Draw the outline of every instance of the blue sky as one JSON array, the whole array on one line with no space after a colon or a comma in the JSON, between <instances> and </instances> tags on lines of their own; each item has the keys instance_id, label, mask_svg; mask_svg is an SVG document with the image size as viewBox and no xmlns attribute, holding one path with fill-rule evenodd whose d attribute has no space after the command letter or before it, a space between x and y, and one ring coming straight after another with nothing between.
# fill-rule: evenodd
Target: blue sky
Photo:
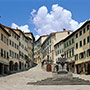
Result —
<instances>
[{"instance_id":1,"label":"blue sky","mask_svg":"<svg viewBox=\"0 0 90 90\"><path fill-rule=\"evenodd\" d=\"M58 6L59 8L59 6L64 8L65 9L70 11L72 15L72 19L78 22L79 23L84 22L86 20L90 19L90 11L89 13L90 9L89 11L90 5L90 0L0 0L0 14L1 18L0 19L0 23L2 23L3 24L11 27L12 23L14 23L19 26L28 25L28 26L30 30L30 31L34 33L34 35L42 35L41 33L35 30L35 28L38 29L38 28L41 29L41 26L37 26L37 24L38 22L33 23L33 19L31 22L30 17L33 16L29 13L31 13L34 8L37 11L33 14L37 15L37 13L40 7L41 8L43 6L45 6L48 10L49 15L52 10L52 5L58 4L57 8ZM34 19L35 17L35 16L33 17ZM52 30L49 32L50 33ZM45 34L47 34L46 32Z\"/></svg>"}]
</instances>

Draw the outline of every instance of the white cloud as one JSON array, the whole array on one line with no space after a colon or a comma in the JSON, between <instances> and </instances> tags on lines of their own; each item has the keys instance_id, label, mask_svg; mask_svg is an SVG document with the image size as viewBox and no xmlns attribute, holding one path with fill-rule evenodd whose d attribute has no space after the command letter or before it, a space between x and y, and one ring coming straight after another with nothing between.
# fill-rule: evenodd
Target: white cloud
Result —
<instances>
[{"instance_id":1,"label":"white cloud","mask_svg":"<svg viewBox=\"0 0 90 90\"><path fill-rule=\"evenodd\" d=\"M31 13L32 16L34 16L34 14L36 11L34 8Z\"/></svg>"},{"instance_id":2,"label":"white cloud","mask_svg":"<svg viewBox=\"0 0 90 90\"><path fill-rule=\"evenodd\" d=\"M32 15L33 17L33 24L35 25L35 29L38 34L39 35L43 35L51 33L51 32L60 31L64 28L67 30L76 30L76 28L77 28L82 24L80 24L76 21L72 19L72 13L68 10L65 9L57 4L53 5L52 4L52 9L49 13L47 7L45 6L40 7L38 11L37 10L37 14L34 13L34 11L32 11L34 15Z\"/></svg>"},{"instance_id":3,"label":"white cloud","mask_svg":"<svg viewBox=\"0 0 90 90\"><path fill-rule=\"evenodd\" d=\"M21 26L23 25L19 26L17 24L13 23L12 23L11 27L15 29L17 28L25 32L30 32L29 27L28 25Z\"/></svg>"},{"instance_id":4,"label":"white cloud","mask_svg":"<svg viewBox=\"0 0 90 90\"><path fill-rule=\"evenodd\" d=\"M36 40L41 36L37 35L35 36L35 40Z\"/></svg>"}]
</instances>

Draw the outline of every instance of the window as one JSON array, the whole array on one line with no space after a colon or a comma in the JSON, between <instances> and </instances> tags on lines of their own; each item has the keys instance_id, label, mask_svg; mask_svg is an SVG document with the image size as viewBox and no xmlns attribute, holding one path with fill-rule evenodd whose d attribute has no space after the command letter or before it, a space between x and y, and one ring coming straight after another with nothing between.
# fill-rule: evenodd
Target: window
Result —
<instances>
[{"instance_id":1,"label":"window","mask_svg":"<svg viewBox=\"0 0 90 90\"><path fill-rule=\"evenodd\" d=\"M70 54L70 58L71 56L71 50L69 52Z\"/></svg>"},{"instance_id":2,"label":"window","mask_svg":"<svg viewBox=\"0 0 90 90\"><path fill-rule=\"evenodd\" d=\"M51 37L50 39L50 44L51 42Z\"/></svg>"},{"instance_id":3,"label":"window","mask_svg":"<svg viewBox=\"0 0 90 90\"><path fill-rule=\"evenodd\" d=\"M80 31L79 34L80 37L82 35L82 31Z\"/></svg>"},{"instance_id":4,"label":"window","mask_svg":"<svg viewBox=\"0 0 90 90\"><path fill-rule=\"evenodd\" d=\"M8 38L7 40L7 46L8 44Z\"/></svg>"},{"instance_id":5,"label":"window","mask_svg":"<svg viewBox=\"0 0 90 90\"><path fill-rule=\"evenodd\" d=\"M3 49L1 47L1 57L3 57Z\"/></svg>"},{"instance_id":6,"label":"window","mask_svg":"<svg viewBox=\"0 0 90 90\"><path fill-rule=\"evenodd\" d=\"M3 34L1 32L1 39L3 42Z\"/></svg>"},{"instance_id":7,"label":"window","mask_svg":"<svg viewBox=\"0 0 90 90\"><path fill-rule=\"evenodd\" d=\"M11 39L10 41L10 46L11 44Z\"/></svg>"},{"instance_id":8,"label":"window","mask_svg":"<svg viewBox=\"0 0 90 90\"><path fill-rule=\"evenodd\" d=\"M4 58L6 58L6 51L4 51Z\"/></svg>"},{"instance_id":9,"label":"window","mask_svg":"<svg viewBox=\"0 0 90 90\"><path fill-rule=\"evenodd\" d=\"M18 38L17 36L17 40L20 40Z\"/></svg>"},{"instance_id":10,"label":"window","mask_svg":"<svg viewBox=\"0 0 90 90\"><path fill-rule=\"evenodd\" d=\"M9 58L8 53L7 51L7 60Z\"/></svg>"},{"instance_id":11,"label":"window","mask_svg":"<svg viewBox=\"0 0 90 90\"><path fill-rule=\"evenodd\" d=\"M17 44L17 49L19 49L19 46Z\"/></svg>"},{"instance_id":12,"label":"window","mask_svg":"<svg viewBox=\"0 0 90 90\"><path fill-rule=\"evenodd\" d=\"M85 32L85 27L83 30L83 35Z\"/></svg>"},{"instance_id":13,"label":"window","mask_svg":"<svg viewBox=\"0 0 90 90\"><path fill-rule=\"evenodd\" d=\"M66 48L66 44L64 44L64 48Z\"/></svg>"},{"instance_id":14,"label":"window","mask_svg":"<svg viewBox=\"0 0 90 90\"><path fill-rule=\"evenodd\" d=\"M14 33L14 37L16 40L16 35Z\"/></svg>"},{"instance_id":15,"label":"window","mask_svg":"<svg viewBox=\"0 0 90 90\"><path fill-rule=\"evenodd\" d=\"M76 35L76 38L78 38L78 32Z\"/></svg>"},{"instance_id":16,"label":"window","mask_svg":"<svg viewBox=\"0 0 90 90\"><path fill-rule=\"evenodd\" d=\"M18 58L18 53L17 55L17 60Z\"/></svg>"},{"instance_id":17,"label":"window","mask_svg":"<svg viewBox=\"0 0 90 90\"><path fill-rule=\"evenodd\" d=\"M58 53L59 55L59 51L58 49Z\"/></svg>"},{"instance_id":18,"label":"window","mask_svg":"<svg viewBox=\"0 0 90 90\"><path fill-rule=\"evenodd\" d=\"M4 43L6 43L6 37L4 35Z\"/></svg>"},{"instance_id":19,"label":"window","mask_svg":"<svg viewBox=\"0 0 90 90\"><path fill-rule=\"evenodd\" d=\"M90 41L89 35L87 38L87 43L89 43Z\"/></svg>"},{"instance_id":20,"label":"window","mask_svg":"<svg viewBox=\"0 0 90 90\"><path fill-rule=\"evenodd\" d=\"M16 52L15 54L15 59L16 57Z\"/></svg>"},{"instance_id":21,"label":"window","mask_svg":"<svg viewBox=\"0 0 90 90\"><path fill-rule=\"evenodd\" d=\"M86 39L83 40L83 45L87 44L86 43Z\"/></svg>"},{"instance_id":22,"label":"window","mask_svg":"<svg viewBox=\"0 0 90 90\"><path fill-rule=\"evenodd\" d=\"M15 44L15 49L16 47L16 42Z\"/></svg>"},{"instance_id":23,"label":"window","mask_svg":"<svg viewBox=\"0 0 90 90\"><path fill-rule=\"evenodd\" d=\"M68 43L67 41L67 45L68 47Z\"/></svg>"},{"instance_id":24,"label":"window","mask_svg":"<svg viewBox=\"0 0 90 90\"><path fill-rule=\"evenodd\" d=\"M14 59L14 52L12 50L12 56Z\"/></svg>"},{"instance_id":25,"label":"window","mask_svg":"<svg viewBox=\"0 0 90 90\"><path fill-rule=\"evenodd\" d=\"M75 60L78 60L78 54L75 55Z\"/></svg>"},{"instance_id":26,"label":"window","mask_svg":"<svg viewBox=\"0 0 90 90\"><path fill-rule=\"evenodd\" d=\"M71 45L71 41L69 41L69 45Z\"/></svg>"},{"instance_id":27,"label":"window","mask_svg":"<svg viewBox=\"0 0 90 90\"><path fill-rule=\"evenodd\" d=\"M74 48L72 48L72 56L74 56Z\"/></svg>"},{"instance_id":28,"label":"window","mask_svg":"<svg viewBox=\"0 0 90 90\"><path fill-rule=\"evenodd\" d=\"M87 52L87 57L90 56L90 49L88 49Z\"/></svg>"},{"instance_id":29,"label":"window","mask_svg":"<svg viewBox=\"0 0 90 90\"><path fill-rule=\"evenodd\" d=\"M82 47L82 41L80 41L80 47Z\"/></svg>"},{"instance_id":30,"label":"window","mask_svg":"<svg viewBox=\"0 0 90 90\"><path fill-rule=\"evenodd\" d=\"M89 30L89 25L87 25L87 30Z\"/></svg>"},{"instance_id":31,"label":"window","mask_svg":"<svg viewBox=\"0 0 90 90\"><path fill-rule=\"evenodd\" d=\"M74 42L74 38L72 38L72 45Z\"/></svg>"},{"instance_id":32,"label":"window","mask_svg":"<svg viewBox=\"0 0 90 90\"><path fill-rule=\"evenodd\" d=\"M9 50L9 54L11 57L12 53L11 55L11 50Z\"/></svg>"},{"instance_id":33,"label":"window","mask_svg":"<svg viewBox=\"0 0 90 90\"><path fill-rule=\"evenodd\" d=\"M58 47L59 49L59 44Z\"/></svg>"},{"instance_id":34,"label":"window","mask_svg":"<svg viewBox=\"0 0 90 90\"><path fill-rule=\"evenodd\" d=\"M12 47L14 47L14 42L12 42Z\"/></svg>"},{"instance_id":35,"label":"window","mask_svg":"<svg viewBox=\"0 0 90 90\"><path fill-rule=\"evenodd\" d=\"M21 51L19 51L19 56L21 56Z\"/></svg>"},{"instance_id":36,"label":"window","mask_svg":"<svg viewBox=\"0 0 90 90\"><path fill-rule=\"evenodd\" d=\"M60 52L61 54L61 50L60 48Z\"/></svg>"},{"instance_id":37,"label":"window","mask_svg":"<svg viewBox=\"0 0 90 90\"><path fill-rule=\"evenodd\" d=\"M78 49L78 43L76 43L76 49Z\"/></svg>"},{"instance_id":38,"label":"window","mask_svg":"<svg viewBox=\"0 0 90 90\"><path fill-rule=\"evenodd\" d=\"M85 58L85 52L83 52L79 54L79 59L81 59Z\"/></svg>"}]
</instances>

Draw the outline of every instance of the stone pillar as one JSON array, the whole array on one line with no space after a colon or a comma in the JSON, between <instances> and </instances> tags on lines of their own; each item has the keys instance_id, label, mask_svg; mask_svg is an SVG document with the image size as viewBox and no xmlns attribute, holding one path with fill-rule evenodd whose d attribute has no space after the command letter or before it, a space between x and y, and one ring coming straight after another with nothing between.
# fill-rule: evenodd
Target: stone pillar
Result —
<instances>
[{"instance_id":1,"label":"stone pillar","mask_svg":"<svg viewBox=\"0 0 90 90\"><path fill-rule=\"evenodd\" d=\"M75 64L74 68L75 66L75 70L74 73L77 74L77 69Z\"/></svg>"},{"instance_id":2,"label":"stone pillar","mask_svg":"<svg viewBox=\"0 0 90 90\"><path fill-rule=\"evenodd\" d=\"M64 66L63 71L67 71L67 64L65 62Z\"/></svg>"},{"instance_id":3,"label":"stone pillar","mask_svg":"<svg viewBox=\"0 0 90 90\"><path fill-rule=\"evenodd\" d=\"M18 71L20 71L19 68L19 62L18 65Z\"/></svg>"},{"instance_id":4,"label":"stone pillar","mask_svg":"<svg viewBox=\"0 0 90 90\"><path fill-rule=\"evenodd\" d=\"M0 73L4 74L4 64L2 64L2 72Z\"/></svg>"},{"instance_id":5,"label":"stone pillar","mask_svg":"<svg viewBox=\"0 0 90 90\"><path fill-rule=\"evenodd\" d=\"M85 72L85 64L83 64L83 72Z\"/></svg>"},{"instance_id":6,"label":"stone pillar","mask_svg":"<svg viewBox=\"0 0 90 90\"><path fill-rule=\"evenodd\" d=\"M7 67L7 74L10 72L9 65Z\"/></svg>"},{"instance_id":7,"label":"stone pillar","mask_svg":"<svg viewBox=\"0 0 90 90\"><path fill-rule=\"evenodd\" d=\"M62 71L62 67L60 63L59 66L59 71Z\"/></svg>"}]
</instances>

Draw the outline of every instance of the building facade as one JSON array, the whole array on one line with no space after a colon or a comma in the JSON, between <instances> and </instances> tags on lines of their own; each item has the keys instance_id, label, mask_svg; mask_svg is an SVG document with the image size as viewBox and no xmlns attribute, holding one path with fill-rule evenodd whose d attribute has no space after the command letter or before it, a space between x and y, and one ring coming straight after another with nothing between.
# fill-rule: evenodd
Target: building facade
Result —
<instances>
[{"instance_id":1,"label":"building facade","mask_svg":"<svg viewBox=\"0 0 90 90\"><path fill-rule=\"evenodd\" d=\"M66 31L64 28L62 32L51 33L43 43L41 49L42 47L42 61L47 61L45 62L49 61L47 62L52 65L52 67L51 68L53 72L53 66L55 64L56 64L55 56L54 45L66 37L72 33L72 31ZM47 68L50 67L49 65Z\"/></svg>"},{"instance_id":2,"label":"building facade","mask_svg":"<svg viewBox=\"0 0 90 90\"><path fill-rule=\"evenodd\" d=\"M68 63L69 63L67 68L68 68L69 71L75 72L75 65L74 52L75 42L74 33L72 33L72 34L65 38L64 41L64 52L65 58L66 58Z\"/></svg>"},{"instance_id":3,"label":"building facade","mask_svg":"<svg viewBox=\"0 0 90 90\"><path fill-rule=\"evenodd\" d=\"M18 64L19 60L19 35L11 28L7 27L3 25L4 29L10 34L9 41L9 45L8 43L9 47L9 69L10 73L12 73L18 71L19 71L19 62Z\"/></svg>"},{"instance_id":4,"label":"building facade","mask_svg":"<svg viewBox=\"0 0 90 90\"><path fill-rule=\"evenodd\" d=\"M88 21L87 21L79 28L70 35L64 39L64 55L67 60L69 64L68 65L68 69L74 73L83 74L81 73L86 74L90 74L90 20Z\"/></svg>"},{"instance_id":5,"label":"building facade","mask_svg":"<svg viewBox=\"0 0 90 90\"><path fill-rule=\"evenodd\" d=\"M8 74L9 68L9 41L8 43L10 35L4 28L3 28L1 24L0 25L0 74Z\"/></svg>"},{"instance_id":6,"label":"building facade","mask_svg":"<svg viewBox=\"0 0 90 90\"><path fill-rule=\"evenodd\" d=\"M88 21L86 21L80 28L76 30L75 35L75 64L76 70L78 74L83 73L90 74L90 20Z\"/></svg>"},{"instance_id":7,"label":"building facade","mask_svg":"<svg viewBox=\"0 0 90 90\"><path fill-rule=\"evenodd\" d=\"M34 43L35 39L32 33L25 33L25 37L26 36L28 40L28 42L27 46L28 44L27 49L28 55L28 59L27 64L28 62L28 68L32 67L34 62Z\"/></svg>"},{"instance_id":8,"label":"building facade","mask_svg":"<svg viewBox=\"0 0 90 90\"><path fill-rule=\"evenodd\" d=\"M27 48L28 40L24 33L23 31L22 33L22 31L18 29L14 29L15 32L20 36L19 41L19 68L20 70L24 70L27 69L27 63L26 63L28 59L28 55Z\"/></svg>"},{"instance_id":9,"label":"building facade","mask_svg":"<svg viewBox=\"0 0 90 90\"><path fill-rule=\"evenodd\" d=\"M37 63L41 63L42 57L41 50L41 46L42 44L48 36L49 35L43 35L42 37L41 35L37 41L35 41L34 46L34 61Z\"/></svg>"},{"instance_id":10,"label":"building facade","mask_svg":"<svg viewBox=\"0 0 90 90\"><path fill-rule=\"evenodd\" d=\"M18 29L13 29L4 25L0 24L0 74L8 74L23 70L30 69L28 68L32 67L33 62L34 58L34 41L35 39L32 33L31 32L27 33L22 32L22 31L17 28Z\"/></svg>"},{"instance_id":11,"label":"building facade","mask_svg":"<svg viewBox=\"0 0 90 90\"><path fill-rule=\"evenodd\" d=\"M55 55L55 59L54 57L55 63L60 59L58 58L62 58L64 55L64 41L62 40L60 41L54 45Z\"/></svg>"}]
</instances>

